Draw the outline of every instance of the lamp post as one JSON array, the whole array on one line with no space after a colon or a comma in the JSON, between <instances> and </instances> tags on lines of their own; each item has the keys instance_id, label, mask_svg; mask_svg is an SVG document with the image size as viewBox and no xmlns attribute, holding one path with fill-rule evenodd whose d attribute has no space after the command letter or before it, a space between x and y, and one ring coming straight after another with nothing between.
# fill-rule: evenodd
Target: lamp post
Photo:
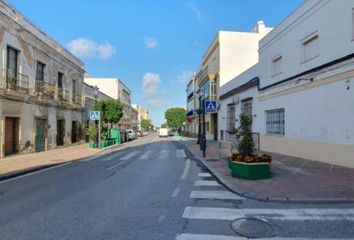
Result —
<instances>
[{"instance_id":1,"label":"lamp post","mask_svg":"<svg viewBox=\"0 0 354 240\"><path fill-rule=\"evenodd\" d=\"M202 126L201 119L201 115L202 111L201 106L201 101L202 97L200 87L197 91L197 95L199 103L198 112L197 110L198 116L198 137L197 144L200 144L201 136L201 124Z\"/></svg>"},{"instance_id":2,"label":"lamp post","mask_svg":"<svg viewBox=\"0 0 354 240\"><path fill-rule=\"evenodd\" d=\"M203 109L202 112L202 117L203 115L202 119L203 129L201 138L201 142L200 146L202 151L203 151L203 156L205 159L206 153L205 154L206 150L206 130L205 113L205 99L203 99L202 104Z\"/></svg>"},{"instance_id":3,"label":"lamp post","mask_svg":"<svg viewBox=\"0 0 354 240\"><path fill-rule=\"evenodd\" d=\"M99 148L99 134L98 130L99 128L98 123L99 125L99 120L95 120L95 130L94 145L95 148ZM94 87L94 92L95 104L95 106L97 102L98 92L99 90L97 86Z\"/></svg>"}]
</instances>

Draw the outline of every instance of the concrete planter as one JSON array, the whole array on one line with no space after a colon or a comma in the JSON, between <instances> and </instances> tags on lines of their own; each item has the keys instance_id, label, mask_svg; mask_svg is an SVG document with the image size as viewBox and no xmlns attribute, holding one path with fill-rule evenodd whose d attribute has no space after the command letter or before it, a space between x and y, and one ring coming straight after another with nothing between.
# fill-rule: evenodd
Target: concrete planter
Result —
<instances>
[{"instance_id":1,"label":"concrete planter","mask_svg":"<svg viewBox=\"0 0 354 240\"><path fill-rule=\"evenodd\" d=\"M270 163L250 163L238 162L230 161L229 159L229 167L231 171L233 177L239 177L241 178L254 180L257 179L266 179L270 178L270 172L269 167Z\"/></svg>"}]
</instances>

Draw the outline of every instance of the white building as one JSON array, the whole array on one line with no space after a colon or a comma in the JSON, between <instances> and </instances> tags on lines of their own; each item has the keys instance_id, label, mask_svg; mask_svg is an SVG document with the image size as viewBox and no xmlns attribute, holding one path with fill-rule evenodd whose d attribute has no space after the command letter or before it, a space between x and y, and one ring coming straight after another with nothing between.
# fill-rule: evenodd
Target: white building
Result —
<instances>
[{"instance_id":1,"label":"white building","mask_svg":"<svg viewBox=\"0 0 354 240\"><path fill-rule=\"evenodd\" d=\"M264 21L259 21L254 29L250 32L241 32L219 31L209 47L203 58L202 64L199 70L196 74L195 79L199 89L201 89L203 93L203 99L208 100L218 100L219 93L221 87L232 79L246 70L258 61L258 41L271 31L271 28L267 28L263 22ZM207 139L212 139L217 140L219 132L217 127L220 120L217 113L215 114L206 114L206 135Z\"/></svg>"},{"instance_id":2,"label":"white building","mask_svg":"<svg viewBox=\"0 0 354 240\"><path fill-rule=\"evenodd\" d=\"M264 38L259 42L259 63L248 71L250 75L244 74L236 77L231 88L222 90L226 93L255 77L259 77L259 85L246 94L249 90L239 92L224 99L222 107L233 97L241 99L247 95L252 97L252 114L254 118L253 131L260 133L261 150L341 165L354 167L354 113L353 109L354 95L354 0L307 0L300 7ZM228 118L227 112L223 107L221 116ZM219 127L226 129L225 123ZM234 116L238 117L239 112Z\"/></svg>"},{"instance_id":3,"label":"white building","mask_svg":"<svg viewBox=\"0 0 354 240\"><path fill-rule=\"evenodd\" d=\"M120 121L118 125L119 128L126 129L136 128L135 112L132 108L131 103L131 91L120 79L116 78L95 78L85 77L84 82L88 84L93 86L97 86L100 90L102 92L112 98L120 101L124 104L123 116ZM132 121L132 111L134 111L134 117L134 121Z\"/></svg>"}]
</instances>

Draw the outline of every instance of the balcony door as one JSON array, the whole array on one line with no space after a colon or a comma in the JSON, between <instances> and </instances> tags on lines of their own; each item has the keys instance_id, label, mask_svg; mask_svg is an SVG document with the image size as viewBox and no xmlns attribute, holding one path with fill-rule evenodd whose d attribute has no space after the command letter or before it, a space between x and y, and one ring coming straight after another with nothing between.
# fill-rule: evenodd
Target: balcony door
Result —
<instances>
[{"instance_id":1,"label":"balcony door","mask_svg":"<svg viewBox=\"0 0 354 240\"><path fill-rule=\"evenodd\" d=\"M7 49L7 73L7 88L13 89L16 90L17 86L17 79L18 61L18 52L16 49L9 47Z\"/></svg>"}]
</instances>

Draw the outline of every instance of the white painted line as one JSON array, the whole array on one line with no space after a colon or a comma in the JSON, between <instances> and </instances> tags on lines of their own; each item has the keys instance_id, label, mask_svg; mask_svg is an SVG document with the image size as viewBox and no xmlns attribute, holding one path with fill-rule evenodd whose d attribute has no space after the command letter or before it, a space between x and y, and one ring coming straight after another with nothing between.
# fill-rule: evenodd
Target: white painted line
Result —
<instances>
[{"instance_id":1,"label":"white painted line","mask_svg":"<svg viewBox=\"0 0 354 240\"><path fill-rule=\"evenodd\" d=\"M247 240L247 238L241 237L226 236L216 235L197 234L181 234L175 238L177 239L175 240Z\"/></svg>"},{"instance_id":2,"label":"white painted line","mask_svg":"<svg viewBox=\"0 0 354 240\"><path fill-rule=\"evenodd\" d=\"M297 221L312 220L321 221L325 221L329 220L336 221L336 220L341 221L354 221L354 209L343 208L333 209L328 209L324 208L320 209L305 209L307 208L299 209L250 209L252 208L244 209L218 208L207 207L186 207L186 208L183 214L183 218L196 219L228 220L233 220L238 218L251 217L256 217L266 219L278 220Z\"/></svg>"},{"instance_id":3,"label":"white painted line","mask_svg":"<svg viewBox=\"0 0 354 240\"><path fill-rule=\"evenodd\" d=\"M183 173L181 177L181 180L187 179L185 178L187 177L190 166L191 161L190 159L186 159L185 167Z\"/></svg>"},{"instance_id":4,"label":"white painted line","mask_svg":"<svg viewBox=\"0 0 354 240\"><path fill-rule=\"evenodd\" d=\"M28 173L29 174L20 175L20 176L1 181L0 180L0 184L2 183L9 182L15 180L16 180L27 177L28 176L29 176L41 173L54 169L61 167L66 166L74 162L65 162L67 163L60 164L50 167L40 170Z\"/></svg>"},{"instance_id":5,"label":"white painted line","mask_svg":"<svg viewBox=\"0 0 354 240\"><path fill-rule=\"evenodd\" d=\"M199 172L198 177L212 177L210 173L202 172L204 173L200 173Z\"/></svg>"},{"instance_id":6,"label":"white painted line","mask_svg":"<svg viewBox=\"0 0 354 240\"><path fill-rule=\"evenodd\" d=\"M180 188L176 188L172 195L172 198L176 198L178 195L180 191Z\"/></svg>"},{"instance_id":7,"label":"white painted line","mask_svg":"<svg viewBox=\"0 0 354 240\"><path fill-rule=\"evenodd\" d=\"M228 191L192 191L190 195L190 198L207 199L213 199L230 200L243 200L244 198L233 193Z\"/></svg>"},{"instance_id":8,"label":"white painted line","mask_svg":"<svg viewBox=\"0 0 354 240\"><path fill-rule=\"evenodd\" d=\"M150 156L152 152L152 150L149 150L145 152L139 159L144 160L148 159Z\"/></svg>"},{"instance_id":9,"label":"white painted line","mask_svg":"<svg viewBox=\"0 0 354 240\"><path fill-rule=\"evenodd\" d=\"M163 150L160 152L159 159L167 159L169 154L169 150Z\"/></svg>"},{"instance_id":10,"label":"white painted line","mask_svg":"<svg viewBox=\"0 0 354 240\"><path fill-rule=\"evenodd\" d=\"M128 160L135 156L139 151L137 150L138 151L134 151L126 155L122 158L120 159L123 160Z\"/></svg>"},{"instance_id":11,"label":"white painted line","mask_svg":"<svg viewBox=\"0 0 354 240\"><path fill-rule=\"evenodd\" d=\"M159 224L160 223L167 217L165 215L161 215L158 220Z\"/></svg>"},{"instance_id":12,"label":"white painted line","mask_svg":"<svg viewBox=\"0 0 354 240\"><path fill-rule=\"evenodd\" d=\"M194 185L197 186L220 186L220 184L215 181L199 180L197 181L196 181Z\"/></svg>"},{"instance_id":13,"label":"white painted line","mask_svg":"<svg viewBox=\"0 0 354 240\"><path fill-rule=\"evenodd\" d=\"M226 236L218 235L196 234L191 234L183 233L185 234L181 234L176 237L176 240L246 240L249 238L241 237ZM333 237L332 239L328 238L297 238L299 237L293 238L274 237L272 238L257 238L257 240L303 240L314 239L329 240L333 240ZM337 238L335 239L340 239L344 240L344 238Z\"/></svg>"},{"instance_id":14,"label":"white painted line","mask_svg":"<svg viewBox=\"0 0 354 240\"><path fill-rule=\"evenodd\" d=\"M113 154L112 156L105 158L104 157L98 161L101 161L99 162L110 161L116 159L121 155L124 153L122 152L118 152L120 153Z\"/></svg>"},{"instance_id":15,"label":"white painted line","mask_svg":"<svg viewBox=\"0 0 354 240\"><path fill-rule=\"evenodd\" d=\"M176 152L176 157L179 158L185 158L186 156L185 151L182 149L177 149Z\"/></svg>"}]
</instances>

